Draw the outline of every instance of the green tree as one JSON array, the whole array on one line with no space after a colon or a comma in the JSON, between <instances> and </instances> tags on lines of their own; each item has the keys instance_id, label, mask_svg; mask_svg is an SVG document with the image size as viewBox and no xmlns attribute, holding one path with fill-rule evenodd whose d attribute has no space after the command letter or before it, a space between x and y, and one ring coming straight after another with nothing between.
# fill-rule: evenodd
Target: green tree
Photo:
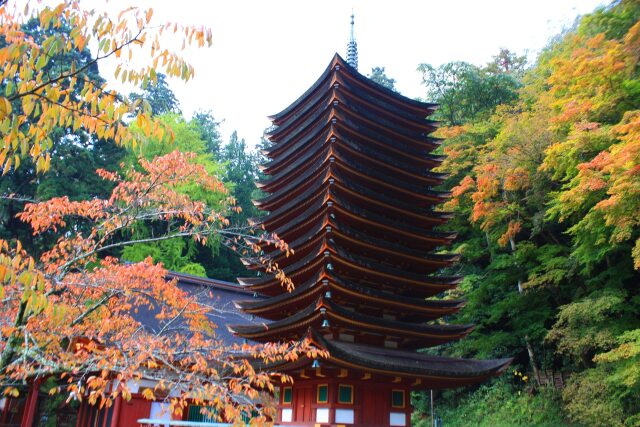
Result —
<instances>
[{"instance_id":1,"label":"green tree","mask_svg":"<svg viewBox=\"0 0 640 427\"><path fill-rule=\"evenodd\" d=\"M198 126L201 138L205 141L209 153L213 154L216 159L221 158L221 151L222 141L219 130L220 121L216 121L211 111L197 111L192 117L191 122Z\"/></svg>"},{"instance_id":2,"label":"green tree","mask_svg":"<svg viewBox=\"0 0 640 427\"><path fill-rule=\"evenodd\" d=\"M389 89L397 92L397 89L395 87L396 80L387 76L385 72L385 67L373 67L371 73L367 76L373 81Z\"/></svg>"},{"instance_id":3,"label":"green tree","mask_svg":"<svg viewBox=\"0 0 640 427\"><path fill-rule=\"evenodd\" d=\"M150 159L167 154L175 150L196 154L195 162L203 166L210 176L223 176L224 167L216 161L206 141L202 139L200 125L194 121L187 122L180 115L167 113L159 117L160 121L169 132L161 139L141 137L141 143L137 148L131 149L126 162L130 164L136 164L138 158ZM140 262L150 256L155 262L160 262L169 270L202 276L208 276L208 268L207 263L216 262L216 257L220 249L220 241L211 238L205 246L197 244L190 239L173 239L159 242L134 244L125 248L122 254L123 259L133 262ZM183 193L195 200L203 202L208 206L219 207L223 201L218 193L213 193L196 186L187 186L180 189ZM150 224L144 227L139 227L137 231L137 238L143 239L163 232L161 224ZM222 278L217 276L211 277Z\"/></svg>"},{"instance_id":4,"label":"green tree","mask_svg":"<svg viewBox=\"0 0 640 427\"><path fill-rule=\"evenodd\" d=\"M136 105L139 111L148 111L157 116L168 113L175 113L180 114L179 102L170 88L166 80L166 74L158 73L155 81L149 81L141 94L133 93L129 95L130 100Z\"/></svg>"}]
</instances>

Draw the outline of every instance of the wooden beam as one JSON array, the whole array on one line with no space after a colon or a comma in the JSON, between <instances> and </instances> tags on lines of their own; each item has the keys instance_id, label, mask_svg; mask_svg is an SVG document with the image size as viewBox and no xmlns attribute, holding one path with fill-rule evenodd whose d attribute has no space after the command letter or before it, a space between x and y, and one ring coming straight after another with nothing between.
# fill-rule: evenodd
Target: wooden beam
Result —
<instances>
[{"instance_id":1,"label":"wooden beam","mask_svg":"<svg viewBox=\"0 0 640 427\"><path fill-rule=\"evenodd\" d=\"M20 426L23 427L30 427L34 424L35 414L37 406L38 397L39 391L40 380L38 379L31 383L28 394L26 399L24 411L22 415L23 417Z\"/></svg>"},{"instance_id":2,"label":"wooden beam","mask_svg":"<svg viewBox=\"0 0 640 427\"><path fill-rule=\"evenodd\" d=\"M392 382L395 383L400 383L402 380L403 379L399 376L396 376Z\"/></svg>"},{"instance_id":3,"label":"wooden beam","mask_svg":"<svg viewBox=\"0 0 640 427\"><path fill-rule=\"evenodd\" d=\"M305 371L303 368L300 373L300 377L304 379L309 379L310 377L306 375L305 376Z\"/></svg>"},{"instance_id":4,"label":"wooden beam","mask_svg":"<svg viewBox=\"0 0 640 427\"><path fill-rule=\"evenodd\" d=\"M346 369L340 369L340 374L339 372L338 378L344 378L348 376L348 370Z\"/></svg>"},{"instance_id":5,"label":"wooden beam","mask_svg":"<svg viewBox=\"0 0 640 427\"><path fill-rule=\"evenodd\" d=\"M367 380L371 379L372 376L371 373L367 372L368 373L365 373L361 379L363 380Z\"/></svg>"},{"instance_id":6,"label":"wooden beam","mask_svg":"<svg viewBox=\"0 0 640 427\"><path fill-rule=\"evenodd\" d=\"M323 374L322 375L321 368L316 368L315 372L316 376L317 377L321 378L325 378L327 376Z\"/></svg>"},{"instance_id":7,"label":"wooden beam","mask_svg":"<svg viewBox=\"0 0 640 427\"><path fill-rule=\"evenodd\" d=\"M422 382L423 381L419 378L417 378L414 383L411 384L411 386L417 386L421 384Z\"/></svg>"}]
</instances>

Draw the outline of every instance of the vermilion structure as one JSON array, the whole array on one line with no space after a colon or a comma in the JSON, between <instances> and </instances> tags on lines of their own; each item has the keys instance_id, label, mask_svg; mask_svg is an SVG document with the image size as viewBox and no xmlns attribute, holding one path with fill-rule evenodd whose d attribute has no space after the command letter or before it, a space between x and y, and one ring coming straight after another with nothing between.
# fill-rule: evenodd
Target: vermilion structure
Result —
<instances>
[{"instance_id":1,"label":"vermilion structure","mask_svg":"<svg viewBox=\"0 0 640 427\"><path fill-rule=\"evenodd\" d=\"M480 361L437 357L416 350L461 339L472 330L472 325L448 325L438 320L461 309L464 301L429 298L456 287L462 278L436 275L439 270L456 262L456 255L436 254L437 248L450 244L455 234L434 230L449 220L452 214L433 209L448 198L450 194L433 190L446 176L432 171L444 158L433 153L441 141L429 135L436 129L436 123L428 119L437 105L412 100L372 82L336 54L321 77L295 102L271 119L274 126L268 137L274 145L266 153L271 160L263 168L270 178L258 186L269 195L255 204L269 213L263 220L263 226L289 243L295 254L289 256L279 251L269 253L297 286L289 293L274 276L239 279L242 286L266 298L236 302L241 310L265 320L261 323L229 326L236 335L257 342L287 341L310 337L318 347L329 351L329 358L318 360L304 358L279 367L295 379L294 384L281 386L278 424L302 426L327 425L384 426L405 426L410 424L409 390L450 388L477 383L501 373L510 364L510 359Z\"/></svg>"}]
</instances>

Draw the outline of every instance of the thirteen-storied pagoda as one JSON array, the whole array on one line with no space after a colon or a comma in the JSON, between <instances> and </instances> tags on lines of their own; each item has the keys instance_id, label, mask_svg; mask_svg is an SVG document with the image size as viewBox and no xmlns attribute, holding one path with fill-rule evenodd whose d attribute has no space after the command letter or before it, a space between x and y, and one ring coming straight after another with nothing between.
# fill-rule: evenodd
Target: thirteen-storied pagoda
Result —
<instances>
[{"instance_id":1,"label":"thirteen-storied pagoda","mask_svg":"<svg viewBox=\"0 0 640 427\"><path fill-rule=\"evenodd\" d=\"M412 100L379 85L358 73L355 40L346 62L337 53L316 83L284 111L271 117L274 126L268 137L273 144L266 154L271 160L263 170L272 177L259 185L269 195L255 204L269 213L263 220L264 227L284 239L296 253L288 257L277 251L270 254L297 286L293 292L287 292L274 276L240 279L241 284L267 298L236 302L241 310L266 320L262 324L230 326L234 334L257 342L296 340L307 336L331 355L328 359L310 360L305 358L280 366L280 370L294 376L295 384L281 387L278 424L307 425L407 426L410 422L409 390L451 388L480 382L505 370L509 359L480 361L437 357L416 351L462 338L471 331L472 325L451 325L429 322L460 310L463 301L428 299L456 286L461 278L434 275L438 270L456 261L456 256L433 253L436 248L450 244L455 235L433 230L452 216L433 209L450 195L431 189L442 182L445 176L431 171L444 159L431 153L440 143L429 134L436 129L436 123L427 119L437 106Z\"/></svg>"}]
</instances>

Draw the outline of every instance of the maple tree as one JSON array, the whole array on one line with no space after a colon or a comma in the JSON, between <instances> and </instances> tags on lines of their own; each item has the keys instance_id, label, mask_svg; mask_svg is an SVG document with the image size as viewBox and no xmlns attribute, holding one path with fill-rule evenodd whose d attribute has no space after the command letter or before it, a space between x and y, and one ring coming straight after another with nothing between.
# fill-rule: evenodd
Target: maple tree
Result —
<instances>
[{"instance_id":1,"label":"maple tree","mask_svg":"<svg viewBox=\"0 0 640 427\"><path fill-rule=\"evenodd\" d=\"M121 164L120 170L98 169L98 175L111 190L106 198L99 195L87 200L74 200L64 195L40 201L28 201L17 218L30 226L34 236L45 236L44 242L54 242L37 256L28 252L15 235L0 241L0 302L3 313L0 323L0 377L5 395L16 396L22 384L42 378L58 378L58 386L49 391L108 407L117 397L130 398L130 380L155 379L156 388L143 390L145 398L166 398L174 412L180 413L189 402L203 404L224 419L236 422L256 408L260 391L273 391L273 380L288 381L287 377L256 366L253 361L265 366L276 360L297 358L299 354L322 357L307 341L257 346L227 346L217 336L213 318L220 313L208 290L189 293L167 278L167 269L148 258L137 263L123 263L113 256L126 246L188 238L203 245L212 238L245 255L271 243L287 253L287 245L276 237L247 226L230 226L227 216L239 210L224 184L192 153L164 149L159 154ZM51 7L34 1L20 7L15 3L0 5L0 60L3 83L0 95L0 165L4 176L17 173L28 158L35 172L46 173L56 153L51 151L56 131L81 132L89 141L135 147L142 138L171 141L174 135L141 99L129 99L108 88L102 80L88 77L86 72L107 58L119 59L115 77L143 88L156 82L160 73L188 80L194 69L176 53L162 47L163 35L178 34L186 43L204 47L212 42L210 29L152 22L153 11L130 7L113 18L106 12L84 9L78 1L68 0ZM263 258L265 272L276 275L289 290L293 286L276 264ZM274 408L266 405L251 422L257 425L266 423ZM150 225L160 226L162 232L144 236L137 231ZM131 60L135 55L149 58L148 65L135 65ZM151 330L139 313L152 317L157 327ZM96 55L87 54L90 43L98 44ZM38 38L25 28L28 22L38 30ZM4 194L4 200L22 200L20 195Z\"/></svg>"},{"instance_id":2,"label":"maple tree","mask_svg":"<svg viewBox=\"0 0 640 427\"><path fill-rule=\"evenodd\" d=\"M129 396L128 381L145 378L158 380L155 392L182 391L181 395L170 398L173 410L179 413L188 401L205 403L232 421L253 409L260 389L273 391L273 378L288 378L267 370L256 370L250 362L252 358L266 362L296 358L301 352L317 358L318 354L306 341L258 346L225 346L216 336L212 319L218 312L207 290L193 294L180 289L175 282L166 280L167 270L149 260L125 265L106 255L115 248L136 243L159 241L188 236L202 242L216 237L253 250L265 236L244 234L242 230L229 227L225 209L209 209L205 203L193 200L181 190L187 185L196 185L213 193L226 194L227 190L221 182L207 174L203 166L193 162L194 155L175 151L150 161L140 160L139 169L130 168L123 175L99 169L98 175L116 184L110 198L75 202L63 197L27 204L20 218L29 223L35 233L56 233L60 235L55 245L38 259L29 256L17 242L0 241L0 275L3 279L0 372L4 385L19 384L24 380L55 375L65 380L64 391L94 403L109 404L118 395ZM132 230L152 220L166 223L164 235L131 240ZM159 325L152 333L137 316L139 309L151 312ZM4 394L14 395L18 389L9 385ZM257 421L265 421L270 409L265 407L266 414L259 415ZM279 275L283 273L271 265L271 271ZM82 223L89 224L88 232L83 232ZM153 392L148 390L146 398L154 398ZM285 250L284 242L275 242ZM232 210L230 201L224 205Z\"/></svg>"},{"instance_id":3,"label":"maple tree","mask_svg":"<svg viewBox=\"0 0 640 427\"><path fill-rule=\"evenodd\" d=\"M640 389L639 346L640 215L639 196L640 138L639 127L640 76L638 69L640 46L640 7L636 1L620 0L581 19L575 27L544 49L534 66L517 77L516 90L480 114L464 109L477 103L472 92L475 82L447 77L468 74L457 62L439 69L424 67L423 71L441 71L443 84L426 86L434 101L447 103L441 117L446 122L437 135L446 138L442 150L447 156L440 170L451 175L445 184L454 197L444 208L458 213L451 226L460 236L452 249L463 257L455 273L467 274L460 287L468 301L457 320L478 325L468 338L441 352L463 356L494 356L496 350L515 356L517 364L532 372L532 385L537 383L536 367L569 375L566 388L556 397L564 417L585 425L636 425L640 419L638 395ZM504 380L492 389L498 397L504 389L521 390L523 386ZM459 394L449 397L452 410L460 405ZM482 69L507 72L507 68L490 64ZM468 401L478 401L481 391ZM461 417L462 426L471 422Z\"/></svg>"},{"instance_id":4,"label":"maple tree","mask_svg":"<svg viewBox=\"0 0 640 427\"><path fill-rule=\"evenodd\" d=\"M194 72L193 67L176 53L162 47L163 35L179 33L185 43L201 47L211 44L212 38L210 29L168 23L160 24L152 21L153 9L143 10L133 7L120 12L115 19L108 13L83 8L79 1L65 0L53 7L40 5L40 2L11 3L0 6L0 35L6 43L0 50L1 77L4 84L4 93L0 94L0 131L2 135L2 147L0 151L0 166L5 174L12 167L19 167L21 156L30 156L39 172L49 169L51 140L49 131L58 126L74 130L81 128L98 138L108 138L119 144L135 144L135 137L129 131L125 121L134 121L148 134L162 136L164 129L151 117L151 111L137 108L142 99L132 102L106 86L87 79L83 72L99 62L112 57L119 60L114 76L122 81L145 87L156 82L160 71L169 76L188 80ZM73 52L81 52L91 43L98 43L96 55L85 64L75 60L57 63L55 67L47 67L52 59ZM70 32L53 32L38 43L22 26L30 19L36 19L42 31L69 25ZM131 61L137 55L149 56L149 61L137 66Z\"/></svg>"}]
</instances>

